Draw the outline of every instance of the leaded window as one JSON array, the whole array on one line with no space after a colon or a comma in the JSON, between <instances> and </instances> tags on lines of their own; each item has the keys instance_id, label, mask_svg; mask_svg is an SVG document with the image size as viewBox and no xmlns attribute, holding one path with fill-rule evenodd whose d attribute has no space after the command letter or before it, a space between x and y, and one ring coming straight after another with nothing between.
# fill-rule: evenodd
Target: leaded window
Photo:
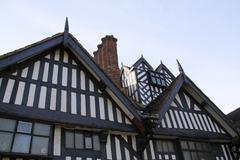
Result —
<instances>
[{"instance_id":1,"label":"leaded window","mask_svg":"<svg viewBox=\"0 0 240 160\"><path fill-rule=\"evenodd\" d=\"M212 150L210 144L205 142L188 141L180 141L182 151L184 159L185 160L211 160L212 158L211 152Z\"/></svg>"},{"instance_id":2,"label":"leaded window","mask_svg":"<svg viewBox=\"0 0 240 160\"><path fill-rule=\"evenodd\" d=\"M172 77L167 73L166 72L166 71L161 72L151 71L153 70L148 70L148 73L147 71L149 79L152 85L163 87L166 87L170 85L172 81Z\"/></svg>"},{"instance_id":3,"label":"leaded window","mask_svg":"<svg viewBox=\"0 0 240 160\"><path fill-rule=\"evenodd\" d=\"M85 149L97 151L100 151L100 145L99 136L96 134L91 132L87 132L74 130L66 130L65 133L65 147L68 149Z\"/></svg>"},{"instance_id":4,"label":"leaded window","mask_svg":"<svg viewBox=\"0 0 240 160\"><path fill-rule=\"evenodd\" d=\"M165 140L156 140L156 144L159 158L158 156L158 158L162 160L177 160L176 154L176 150L174 146L174 142L173 141Z\"/></svg>"},{"instance_id":5,"label":"leaded window","mask_svg":"<svg viewBox=\"0 0 240 160\"><path fill-rule=\"evenodd\" d=\"M162 73L160 73L152 71L149 70L148 73L150 80L150 82L154 85L166 87L169 83L167 82L164 74Z\"/></svg>"},{"instance_id":6,"label":"leaded window","mask_svg":"<svg viewBox=\"0 0 240 160\"><path fill-rule=\"evenodd\" d=\"M224 159L224 155L223 151L221 147L221 144L212 144L213 155L214 154L217 160L218 159Z\"/></svg>"},{"instance_id":7,"label":"leaded window","mask_svg":"<svg viewBox=\"0 0 240 160\"><path fill-rule=\"evenodd\" d=\"M48 155L49 150L49 146L50 132L51 126L46 124L38 123L33 123L22 121L11 120L11 119L0 118L0 152L7 152L22 153L26 154L43 155Z\"/></svg>"},{"instance_id":8,"label":"leaded window","mask_svg":"<svg viewBox=\"0 0 240 160\"><path fill-rule=\"evenodd\" d=\"M232 148L233 155L236 160L240 151L240 147L238 146L231 146Z\"/></svg>"}]
</instances>

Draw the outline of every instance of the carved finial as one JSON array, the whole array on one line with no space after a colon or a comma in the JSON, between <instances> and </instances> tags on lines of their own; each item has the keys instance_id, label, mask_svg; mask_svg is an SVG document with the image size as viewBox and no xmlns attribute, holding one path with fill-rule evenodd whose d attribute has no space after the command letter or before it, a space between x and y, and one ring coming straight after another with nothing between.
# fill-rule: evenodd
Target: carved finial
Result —
<instances>
[{"instance_id":1,"label":"carved finial","mask_svg":"<svg viewBox=\"0 0 240 160\"><path fill-rule=\"evenodd\" d=\"M179 61L178 60L177 58L176 60L178 65L179 71L180 73L184 73L184 71Z\"/></svg>"},{"instance_id":2,"label":"carved finial","mask_svg":"<svg viewBox=\"0 0 240 160\"><path fill-rule=\"evenodd\" d=\"M67 44L68 39L69 29L68 18L66 17L65 25L64 32L63 41L63 45L66 46Z\"/></svg>"},{"instance_id":3,"label":"carved finial","mask_svg":"<svg viewBox=\"0 0 240 160\"><path fill-rule=\"evenodd\" d=\"M162 60L160 60L160 64L163 64Z\"/></svg>"},{"instance_id":4,"label":"carved finial","mask_svg":"<svg viewBox=\"0 0 240 160\"><path fill-rule=\"evenodd\" d=\"M143 54L141 54L141 58L143 58Z\"/></svg>"},{"instance_id":5,"label":"carved finial","mask_svg":"<svg viewBox=\"0 0 240 160\"><path fill-rule=\"evenodd\" d=\"M64 33L67 32L68 34L69 30L68 17L66 17L65 25L64 32Z\"/></svg>"}]
</instances>

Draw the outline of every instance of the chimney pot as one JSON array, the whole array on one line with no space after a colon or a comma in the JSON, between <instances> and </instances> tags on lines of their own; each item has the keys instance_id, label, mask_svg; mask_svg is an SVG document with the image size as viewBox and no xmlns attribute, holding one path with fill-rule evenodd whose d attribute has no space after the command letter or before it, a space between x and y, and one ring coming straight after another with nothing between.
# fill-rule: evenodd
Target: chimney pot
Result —
<instances>
[{"instance_id":1,"label":"chimney pot","mask_svg":"<svg viewBox=\"0 0 240 160\"><path fill-rule=\"evenodd\" d=\"M96 55L98 51L94 51L93 54Z\"/></svg>"},{"instance_id":2,"label":"chimney pot","mask_svg":"<svg viewBox=\"0 0 240 160\"><path fill-rule=\"evenodd\" d=\"M96 46L98 47L96 48L101 49L102 48L102 44L100 44Z\"/></svg>"},{"instance_id":3,"label":"chimney pot","mask_svg":"<svg viewBox=\"0 0 240 160\"><path fill-rule=\"evenodd\" d=\"M117 39L112 35L107 35L101 39L102 41L103 42L107 40L111 40L115 42L117 42Z\"/></svg>"},{"instance_id":4,"label":"chimney pot","mask_svg":"<svg viewBox=\"0 0 240 160\"><path fill-rule=\"evenodd\" d=\"M98 50L93 53L95 62L101 67L104 71L111 79L116 85L120 87L120 70L118 64L117 45L117 39L112 35L106 35L105 37L101 39L102 41L102 43L97 46Z\"/></svg>"}]
</instances>

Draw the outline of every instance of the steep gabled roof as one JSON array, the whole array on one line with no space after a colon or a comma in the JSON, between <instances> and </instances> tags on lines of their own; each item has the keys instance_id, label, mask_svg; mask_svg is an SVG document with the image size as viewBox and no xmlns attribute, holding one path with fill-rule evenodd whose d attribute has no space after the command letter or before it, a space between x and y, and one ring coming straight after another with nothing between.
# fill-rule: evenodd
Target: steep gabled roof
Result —
<instances>
[{"instance_id":1,"label":"steep gabled roof","mask_svg":"<svg viewBox=\"0 0 240 160\"><path fill-rule=\"evenodd\" d=\"M160 72L162 70L166 71L169 75L169 77L170 75L173 80L175 77L165 65L161 62L161 63L155 70L155 71Z\"/></svg>"},{"instance_id":2,"label":"steep gabled roof","mask_svg":"<svg viewBox=\"0 0 240 160\"><path fill-rule=\"evenodd\" d=\"M141 56L133 65L133 67L135 67L139 65L141 63L145 63L143 64L147 65L147 67L151 70L153 70L152 66L147 62L143 56Z\"/></svg>"},{"instance_id":3,"label":"steep gabled roof","mask_svg":"<svg viewBox=\"0 0 240 160\"><path fill-rule=\"evenodd\" d=\"M28 59L32 57L40 54L50 49L60 45L64 45L64 47L69 49L90 72L99 82L103 83L106 87L106 91L115 101L121 108L124 112L132 121L135 126L143 133L145 129L141 122L141 118L136 109L134 105L118 88L104 72L94 61L92 57L84 47L79 43L75 37L68 32L68 28L65 27L65 32L57 34L25 47L3 55L0 58L0 71L1 71L13 65L15 65Z\"/></svg>"},{"instance_id":4,"label":"steep gabled roof","mask_svg":"<svg viewBox=\"0 0 240 160\"><path fill-rule=\"evenodd\" d=\"M169 108L171 103L181 88L185 89L188 93L194 97L199 104L211 115L225 128L232 137L234 137L238 134L235 127L234 127L230 121L222 111L204 94L192 81L192 80L183 73L181 73L172 83L162 94L147 106L144 110L144 112L147 112L155 114L159 114L159 120L161 120L162 119Z\"/></svg>"}]
</instances>

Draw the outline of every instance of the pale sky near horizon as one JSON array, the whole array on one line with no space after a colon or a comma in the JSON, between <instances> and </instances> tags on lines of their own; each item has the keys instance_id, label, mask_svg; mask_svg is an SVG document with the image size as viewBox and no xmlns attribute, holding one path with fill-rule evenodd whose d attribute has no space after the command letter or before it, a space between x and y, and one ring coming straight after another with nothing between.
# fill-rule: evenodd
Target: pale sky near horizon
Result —
<instances>
[{"instance_id":1,"label":"pale sky near horizon","mask_svg":"<svg viewBox=\"0 0 240 160\"><path fill-rule=\"evenodd\" d=\"M240 106L240 14L240 0L136 0L123 0L119 1L107 0L90 0L86 1L78 0L50 0L33 1L27 0L0 0L0 16L1 20L0 24L0 55L25 46L55 34L63 31L66 16L69 20L70 31L90 53L95 51L103 36L108 35L114 35L118 40L118 48L119 62L130 66L143 54L144 58L155 68L159 65L160 59L175 75L179 74L176 62L176 57L181 63L185 72L202 91L226 114Z\"/></svg>"}]
</instances>

